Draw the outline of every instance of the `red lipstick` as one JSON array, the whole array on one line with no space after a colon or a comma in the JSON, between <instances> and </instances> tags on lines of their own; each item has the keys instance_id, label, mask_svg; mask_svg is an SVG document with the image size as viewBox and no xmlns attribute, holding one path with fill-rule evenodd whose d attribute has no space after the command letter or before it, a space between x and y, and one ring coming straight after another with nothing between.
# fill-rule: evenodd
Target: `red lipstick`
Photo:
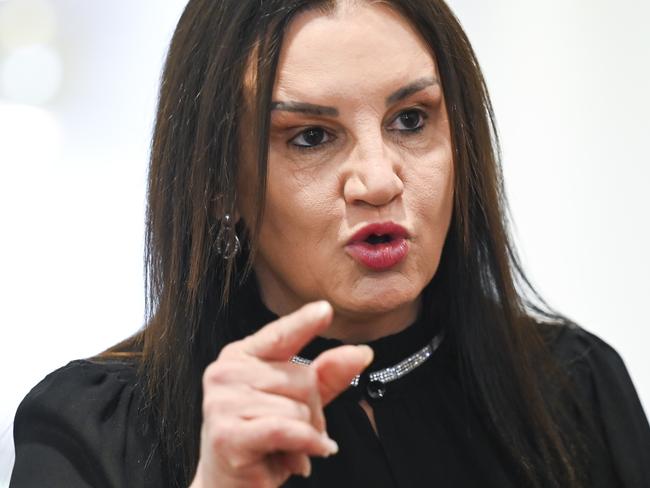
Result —
<instances>
[{"instance_id":1,"label":"red lipstick","mask_svg":"<svg viewBox=\"0 0 650 488\"><path fill-rule=\"evenodd\" d=\"M365 226L353 235L345 248L346 252L353 258L363 265L373 270L380 271L388 270L402 261L408 253L408 234L405 228L392 222L376 223Z\"/></svg>"}]
</instances>

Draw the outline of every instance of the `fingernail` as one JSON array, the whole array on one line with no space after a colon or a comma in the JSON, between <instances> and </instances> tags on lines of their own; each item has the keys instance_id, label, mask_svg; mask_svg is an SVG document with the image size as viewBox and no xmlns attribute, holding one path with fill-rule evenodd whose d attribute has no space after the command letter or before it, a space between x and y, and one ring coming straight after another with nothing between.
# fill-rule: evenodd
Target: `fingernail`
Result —
<instances>
[{"instance_id":1,"label":"fingernail","mask_svg":"<svg viewBox=\"0 0 650 488\"><path fill-rule=\"evenodd\" d=\"M308 478L311 474L311 464L310 462L304 467L303 474L302 472L303 477Z\"/></svg>"},{"instance_id":2,"label":"fingernail","mask_svg":"<svg viewBox=\"0 0 650 488\"><path fill-rule=\"evenodd\" d=\"M365 366L368 366L372 361L374 356L374 352L372 348L366 345L358 345L357 347L364 352L365 358Z\"/></svg>"},{"instance_id":3,"label":"fingernail","mask_svg":"<svg viewBox=\"0 0 650 488\"><path fill-rule=\"evenodd\" d=\"M324 433L322 434L323 442L327 448L327 456L337 453L339 449L338 444L333 440L327 436L328 435Z\"/></svg>"},{"instance_id":4,"label":"fingernail","mask_svg":"<svg viewBox=\"0 0 650 488\"><path fill-rule=\"evenodd\" d=\"M330 303L324 300L323 300L316 302L316 312L315 310L316 315L320 317L326 315L330 312L331 308Z\"/></svg>"}]
</instances>

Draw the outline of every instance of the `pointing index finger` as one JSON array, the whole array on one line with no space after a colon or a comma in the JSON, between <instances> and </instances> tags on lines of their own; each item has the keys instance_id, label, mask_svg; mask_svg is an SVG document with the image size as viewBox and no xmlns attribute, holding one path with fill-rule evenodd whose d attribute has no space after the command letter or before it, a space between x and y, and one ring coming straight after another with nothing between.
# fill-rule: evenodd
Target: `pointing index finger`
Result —
<instances>
[{"instance_id":1,"label":"pointing index finger","mask_svg":"<svg viewBox=\"0 0 650 488\"><path fill-rule=\"evenodd\" d=\"M315 336L327 328L332 320L332 309L328 302L324 301L308 303L296 311L267 325L254 334L243 339L244 352L261 359L282 361L288 360L297 353Z\"/></svg>"}]
</instances>

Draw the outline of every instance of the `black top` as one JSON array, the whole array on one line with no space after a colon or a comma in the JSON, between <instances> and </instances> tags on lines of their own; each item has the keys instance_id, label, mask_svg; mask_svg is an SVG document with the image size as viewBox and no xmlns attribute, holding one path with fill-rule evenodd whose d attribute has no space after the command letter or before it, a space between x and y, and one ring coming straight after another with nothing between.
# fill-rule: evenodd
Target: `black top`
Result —
<instances>
[{"instance_id":1,"label":"black top","mask_svg":"<svg viewBox=\"0 0 650 488\"><path fill-rule=\"evenodd\" d=\"M291 477L285 487L341 487L406 488L429 486L437 488L478 487L517 487L512 467L480 422L476 411L465 399L453 363L449 340L444 342L428 361L403 377L386 385L386 395L378 400L366 395L373 408L378 431L376 435L358 401L365 389L351 388L331 403L325 410L329 435L341 446L338 454L327 459L313 458L311 478ZM81 360L75 361L49 375L28 394L17 411L14 427L16 460L10 487L163 487L169 484L164 479L161 457L152 448L152 439L139 428L146 423L139 413L142 395L137 385L134 365L124 362L97 362ZM592 409L598 438L590 441L590 488L650 488L650 428L623 362L615 350L595 336L578 327L565 326L554 342L553 351L569 371L577 386L579 397ZM420 320L404 331L369 343L376 353L368 372L393 365L420 349L438 332ZM335 340L316 338L300 354L311 359L322 351L341 343ZM259 315L260 326L273 316L266 310Z\"/></svg>"}]
</instances>

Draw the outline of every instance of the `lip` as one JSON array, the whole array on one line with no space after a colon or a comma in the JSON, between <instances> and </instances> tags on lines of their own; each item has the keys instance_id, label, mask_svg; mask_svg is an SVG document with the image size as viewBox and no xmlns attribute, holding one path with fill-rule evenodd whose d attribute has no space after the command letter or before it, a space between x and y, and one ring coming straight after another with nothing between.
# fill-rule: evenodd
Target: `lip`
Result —
<instances>
[{"instance_id":1,"label":"lip","mask_svg":"<svg viewBox=\"0 0 650 488\"><path fill-rule=\"evenodd\" d=\"M348 245L365 240L370 236L374 234L379 235L390 235L393 239L402 238L406 239L409 235L405 228L400 225L393 222L383 222L379 223L373 223L365 226L355 233L349 241Z\"/></svg>"},{"instance_id":2,"label":"lip","mask_svg":"<svg viewBox=\"0 0 650 488\"><path fill-rule=\"evenodd\" d=\"M393 222L383 222L370 224L365 226L355 233L349 241L345 248L346 252L354 259L358 262L371 270L380 271L388 270L403 261L407 255L409 250L408 240L409 235L405 228ZM380 243L372 244L366 241L372 234L376 235L389 236L391 241Z\"/></svg>"}]
</instances>

